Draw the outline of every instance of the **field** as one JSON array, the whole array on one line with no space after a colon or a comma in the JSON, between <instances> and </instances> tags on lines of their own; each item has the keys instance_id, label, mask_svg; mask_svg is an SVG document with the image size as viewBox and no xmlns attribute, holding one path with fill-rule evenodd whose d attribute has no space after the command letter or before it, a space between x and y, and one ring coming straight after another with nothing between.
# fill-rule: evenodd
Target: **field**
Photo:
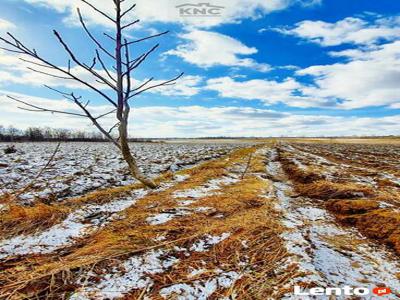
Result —
<instances>
[{"instance_id":1,"label":"field","mask_svg":"<svg viewBox=\"0 0 400 300\"><path fill-rule=\"evenodd\" d=\"M3 194L0 198L0 299L250 299L300 299L293 296L293 287L339 287L344 285L373 288L379 286L389 286L393 292L384 299L399 299L400 285L400 143L394 139L369 140L309 139L226 142L222 141L133 144L140 166L160 184L156 190L149 190L131 179L123 162L111 145L99 143L64 143L40 177L36 176L47 163L56 145L51 143L17 144L18 153L0 155L0 187Z\"/></svg>"}]
</instances>

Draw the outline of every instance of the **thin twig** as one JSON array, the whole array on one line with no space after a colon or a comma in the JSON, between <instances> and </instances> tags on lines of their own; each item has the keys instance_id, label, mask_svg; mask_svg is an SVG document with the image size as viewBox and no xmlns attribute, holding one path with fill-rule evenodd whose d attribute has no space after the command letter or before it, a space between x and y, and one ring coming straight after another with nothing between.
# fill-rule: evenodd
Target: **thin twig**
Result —
<instances>
[{"instance_id":1,"label":"thin twig","mask_svg":"<svg viewBox=\"0 0 400 300\"><path fill-rule=\"evenodd\" d=\"M25 186L22 190L15 195L15 198L17 198L24 193L33 186L40 177L50 165L53 160L54 160L55 156L59 150L61 143L62 142L58 142L57 146L45 165L39 172L31 181L30 183Z\"/></svg>"},{"instance_id":2,"label":"thin twig","mask_svg":"<svg viewBox=\"0 0 400 300\"><path fill-rule=\"evenodd\" d=\"M251 161L253 153L250 153L245 169L242 174L241 177L242 181L244 178L244 177L250 166Z\"/></svg>"},{"instance_id":3,"label":"thin twig","mask_svg":"<svg viewBox=\"0 0 400 300\"><path fill-rule=\"evenodd\" d=\"M94 10L102 15L114 23L116 23L116 20L115 20L109 16L104 12L95 7L94 5L85 0L80 0L84 3L90 7Z\"/></svg>"}]
</instances>

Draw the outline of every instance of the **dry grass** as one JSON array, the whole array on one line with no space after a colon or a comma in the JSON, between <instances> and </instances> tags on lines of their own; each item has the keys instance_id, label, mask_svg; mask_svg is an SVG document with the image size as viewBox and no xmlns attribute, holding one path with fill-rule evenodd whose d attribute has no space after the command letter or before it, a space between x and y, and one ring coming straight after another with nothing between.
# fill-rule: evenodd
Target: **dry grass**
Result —
<instances>
[{"instance_id":1,"label":"dry grass","mask_svg":"<svg viewBox=\"0 0 400 300\"><path fill-rule=\"evenodd\" d=\"M398 185L393 181L384 179L376 180L378 185L377 188L365 185L347 182L342 182L346 176L357 175L371 177L379 174L375 166L380 166L379 157L368 160L368 166L374 166L372 169L347 168L348 174L335 174L335 182L322 179L321 170L310 166L310 162L305 162L305 169L299 169L297 165L292 162L292 158L293 154L281 150L280 157L284 169L293 182L295 189L299 196L307 197L312 199L327 200L325 203L327 209L334 213L338 220L350 225L357 227L363 234L371 238L376 239L394 248L400 255L400 215L397 209L381 209L381 201L389 203L399 207L399 192L397 189ZM339 164L345 159L347 164L358 164L363 162L359 160L353 161L351 150L345 158L338 158L333 155L334 161ZM385 140L357 140L357 143L364 142L376 144L397 142L398 140L383 139ZM344 143L354 143L350 140L326 140L321 142ZM320 139L306 142L321 143ZM304 140L299 140L295 142L304 142Z\"/></svg>"},{"instance_id":2,"label":"dry grass","mask_svg":"<svg viewBox=\"0 0 400 300\"><path fill-rule=\"evenodd\" d=\"M362 214L358 214L339 216L341 221L356 226L361 232L369 237L379 240L385 243L394 248L400 256L400 214L396 211L389 209L378 209Z\"/></svg>"},{"instance_id":3,"label":"dry grass","mask_svg":"<svg viewBox=\"0 0 400 300\"><path fill-rule=\"evenodd\" d=\"M309 184L300 184L296 185L296 190L300 195L311 198L324 200L333 199L351 199L363 197L368 197L374 195L374 191L370 187L352 183L336 183L324 180L320 180Z\"/></svg>"},{"instance_id":4,"label":"dry grass","mask_svg":"<svg viewBox=\"0 0 400 300\"><path fill-rule=\"evenodd\" d=\"M48 203L37 201L31 206L16 204L12 196L4 197L1 202L5 204L0 221L0 234L4 237L10 237L22 233L27 234L46 229L65 219L69 213L79 208L83 205L93 203L100 204L112 201L116 198L126 196L133 190L143 188L143 184L134 184L129 186L117 187L97 190L86 195L58 202L51 201ZM166 181L171 178L172 174L166 173L157 178L158 182Z\"/></svg>"},{"instance_id":5,"label":"dry grass","mask_svg":"<svg viewBox=\"0 0 400 300\"><path fill-rule=\"evenodd\" d=\"M4 204L6 208L2 211L2 218L0 221L0 233L4 237L9 237L23 233L27 234L46 229L64 220L68 213L77 209L86 204L103 204L114 200L118 197L128 196L131 191L144 188L142 183L131 184L133 185L100 189L79 197L66 199L66 200L57 202L51 201L45 201L46 203L38 201L34 202L33 206L28 206L16 204L12 195L3 195L0 202ZM160 184L173 178L173 174L169 171L162 174L154 180L156 183ZM202 168L202 164L200 167L186 173L195 172ZM206 168L207 163L203 164Z\"/></svg>"},{"instance_id":6,"label":"dry grass","mask_svg":"<svg viewBox=\"0 0 400 300\"><path fill-rule=\"evenodd\" d=\"M334 143L343 144L369 144L376 145L385 144L400 145L400 137L383 137L381 138L300 138L282 139L279 140L297 143L302 143L325 144L330 144Z\"/></svg>"},{"instance_id":7,"label":"dry grass","mask_svg":"<svg viewBox=\"0 0 400 300\"><path fill-rule=\"evenodd\" d=\"M379 209L380 205L378 201L370 200L359 199L349 200L339 200L333 199L335 200L331 200L326 203L326 207L331 211L338 214L356 214L365 213L372 210Z\"/></svg>"},{"instance_id":8,"label":"dry grass","mask_svg":"<svg viewBox=\"0 0 400 300\"><path fill-rule=\"evenodd\" d=\"M280 161L284 170L290 179L296 182L305 184L307 183L311 183L315 181L323 179L323 177L318 169L309 167L308 165L306 169L300 169L291 159L291 155L281 150L278 151Z\"/></svg>"},{"instance_id":9,"label":"dry grass","mask_svg":"<svg viewBox=\"0 0 400 300\"><path fill-rule=\"evenodd\" d=\"M5 211L2 212L2 216L0 220L0 236L6 238L10 236L23 233L26 234L49 227L59 222L67 215L69 211L67 208L59 206L53 206L42 203L38 203L32 207L28 207L15 204L11 204L7 205Z\"/></svg>"}]
</instances>

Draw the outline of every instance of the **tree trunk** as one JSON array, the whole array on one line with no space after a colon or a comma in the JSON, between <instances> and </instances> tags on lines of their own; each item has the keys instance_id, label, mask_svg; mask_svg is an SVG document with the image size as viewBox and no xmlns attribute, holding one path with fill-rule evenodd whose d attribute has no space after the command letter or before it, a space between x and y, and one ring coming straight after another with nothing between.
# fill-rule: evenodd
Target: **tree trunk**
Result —
<instances>
[{"instance_id":1,"label":"tree trunk","mask_svg":"<svg viewBox=\"0 0 400 300\"><path fill-rule=\"evenodd\" d=\"M115 40L116 44L115 55L117 79L117 97L118 95L117 118L120 122L119 129L119 139L120 149L124 159L128 165L132 176L148 187L152 188L156 188L157 186L154 181L144 175L138 167L135 159L131 153L128 141L128 122L130 110L128 99L124 98L123 74L122 53L122 38L121 15L121 0L115 1L116 7L116 36ZM128 81L131 81L128 76Z\"/></svg>"},{"instance_id":2,"label":"tree trunk","mask_svg":"<svg viewBox=\"0 0 400 300\"><path fill-rule=\"evenodd\" d=\"M140 170L137 165L137 163L131 152L128 142L127 133L127 129L126 124L122 123L121 123L119 127L120 138L121 152L125 161L127 162L131 175L138 180L148 187L153 189L157 187L157 184L151 179L146 177Z\"/></svg>"}]
</instances>

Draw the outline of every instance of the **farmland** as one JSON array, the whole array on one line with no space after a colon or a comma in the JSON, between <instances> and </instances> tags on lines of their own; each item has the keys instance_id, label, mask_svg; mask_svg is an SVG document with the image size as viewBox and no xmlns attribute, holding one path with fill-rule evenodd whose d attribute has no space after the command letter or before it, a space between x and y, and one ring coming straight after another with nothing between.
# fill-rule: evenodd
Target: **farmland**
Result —
<instances>
[{"instance_id":1,"label":"farmland","mask_svg":"<svg viewBox=\"0 0 400 300\"><path fill-rule=\"evenodd\" d=\"M386 299L397 299L400 288L400 144L395 140L329 140L285 139L238 143L213 142L169 143L134 143L134 151L144 172L154 178L160 186L152 191L131 179L122 160L108 143L64 143L40 178L35 176L46 164L56 145L52 143L17 143L17 152L0 156L1 200L0 245L0 299L295 299L292 293L293 286L309 287L343 286L364 287L389 286L393 293ZM17 193L34 180L28 191Z\"/></svg>"}]
</instances>

